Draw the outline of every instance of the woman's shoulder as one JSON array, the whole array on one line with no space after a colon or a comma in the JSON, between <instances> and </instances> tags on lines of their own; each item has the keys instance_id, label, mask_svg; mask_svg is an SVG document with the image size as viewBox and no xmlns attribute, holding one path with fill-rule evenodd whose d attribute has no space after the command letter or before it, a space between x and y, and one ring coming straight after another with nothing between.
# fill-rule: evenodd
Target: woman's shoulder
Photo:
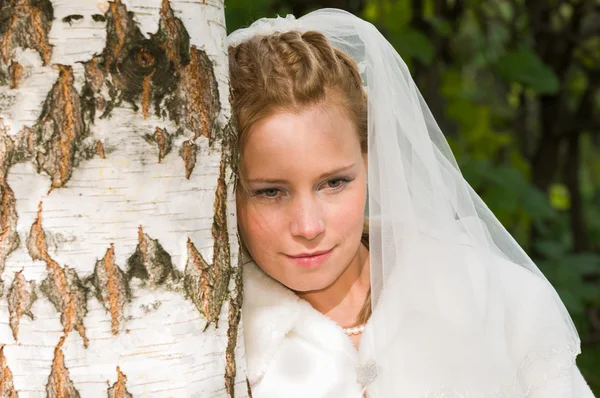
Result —
<instances>
[{"instance_id":1,"label":"woman's shoulder","mask_svg":"<svg viewBox=\"0 0 600 398\"><path fill-rule=\"evenodd\" d=\"M246 358L248 370L248 377L251 383L261 378L267 366L286 335L293 327L298 316L298 298L291 292L266 275L253 261L247 261L242 266L244 288L243 293L242 316Z\"/></svg>"},{"instance_id":2,"label":"woman's shoulder","mask_svg":"<svg viewBox=\"0 0 600 398\"><path fill-rule=\"evenodd\" d=\"M334 322L314 309L305 301L300 299L290 290L267 275L254 262L247 262L243 264L244 286L244 300L242 309L243 327L248 380L259 396L266 397L284 396L289 397L324 396L360 396L356 381L355 365L352 360L352 354L356 354L351 342ZM298 378L298 374L303 374L303 378ZM329 392L323 396L323 391Z\"/></svg>"}]
</instances>

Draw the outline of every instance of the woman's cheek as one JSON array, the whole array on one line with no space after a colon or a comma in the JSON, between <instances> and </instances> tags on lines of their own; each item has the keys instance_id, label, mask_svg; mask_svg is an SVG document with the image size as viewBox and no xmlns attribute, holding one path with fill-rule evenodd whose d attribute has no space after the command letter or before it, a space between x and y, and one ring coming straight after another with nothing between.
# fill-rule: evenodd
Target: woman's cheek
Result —
<instances>
[{"instance_id":1,"label":"woman's cheek","mask_svg":"<svg viewBox=\"0 0 600 398\"><path fill-rule=\"evenodd\" d=\"M362 231L364 220L364 211L366 200L366 190L357 189L344 197L344 200L336 204L333 208L331 213L331 219L332 223L327 227L332 227L343 236L350 236Z\"/></svg>"},{"instance_id":2,"label":"woman's cheek","mask_svg":"<svg viewBox=\"0 0 600 398\"><path fill-rule=\"evenodd\" d=\"M277 238L280 233L277 222L280 217L276 214L270 214L267 212L251 206L246 213L245 222L246 235L249 241L248 244L253 247L248 248L257 255L262 255L266 254L271 255L276 252Z\"/></svg>"}]
</instances>

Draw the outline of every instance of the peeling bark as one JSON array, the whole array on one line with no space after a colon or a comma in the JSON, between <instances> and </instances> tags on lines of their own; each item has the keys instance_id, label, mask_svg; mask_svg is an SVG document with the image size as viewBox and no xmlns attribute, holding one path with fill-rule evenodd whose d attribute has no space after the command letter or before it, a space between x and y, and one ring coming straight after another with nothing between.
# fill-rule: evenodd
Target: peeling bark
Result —
<instances>
[{"instance_id":1,"label":"peeling bark","mask_svg":"<svg viewBox=\"0 0 600 398\"><path fill-rule=\"evenodd\" d=\"M217 309L214 308L213 301L211 295L213 282L211 276L211 265L205 261L203 257L198 251L192 241L188 240L187 244L188 248L188 260L184 274L184 287L201 314L203 314L208 321L207 325L215 321L219 314Z\"/></svg>"},{"instance_id":2,"label":"peeling bark","mask_svg":"<svg viewBox=\"0 0 600 398\"><path fill-rule=\"evenodd\" d=\"M39 53L45 65L49 64L52 52L52 47L49 42L48 36L53 18L53 8L50 0L8 0L4 3L0 3L0 58L6 65L10 61L16 48L20 47L24 49L33 49Z\"/></svg>"},{"instance_id":3,"label":"peeling bark","mask_svg":"<svg viewBox=\"0 0 600 398\"><path fill-rule=\"evenodd\" d=\"M9 168L13 163L13 155L15 147L15 143L11 137L7 135L3 128L3 120L4 119L0 118L0 182L5 182L7 177Z\"/></svg>"},{"instance_id":4,"label":"peeling bark","mask_svg":"<svg viewBox=\"0 0 600 398\"><path fill-rule=\"evenodd\" d=\"M238 265L234 271L235 291L234 295L230 300L230 305L228 319L227 341L226 354L226 359L225 380L226 390L230 397L234 397L234 386L236 374L236 370L235 349L237 345L239 325L241 317L241 312L243 296L243 286L242 259L241 252L238 256Z\"/></svg>"},{"instance_id":5,"label":"peeling bark","mask_svg":"<svg viewBox=\"0 0 600 398\"><path fill-rule=\"evenodd\" d=\"M8 365L6 362L6 358L4 355L4 345L0 349L0 397L7 398L16 398L20 395L18 395L14 385L12 373L8 367Z\"/></svg>"},{"instance_id":6,"label":"peeling bark","mask_svg":"<svg viewBox=\"0 0 600 398\"><path fill-rule=\"evenodd\" d=\"M87 312L87 293L75 270L68 267L60 268L55 262L48 270L49 274L47 278L42 282L41 287L42 291L54 305L57 311L61 313L61 321L65 334L68 334L71 330L75 329L83 339L84 346L87 347L88 343L83 322L83 320Z\"/></svg>"},{"instance_id":7,"label":"peeling bark","mask_svg":"<svg viewBox=\"0 0 600 398\"><path fill-rule=\"evenodd\" d=\"M171 136L166 129L162 129L157 127L153 136L149 137L154 142L158 145L159 152L159 156L158 161L160 164L164 158L171 150L172 140Z\"/></svg>"},{"instance_id":8,"label":"peeling bark","mask_svg":"<svg viewBox=\"0 0 600 398\"><path fill-rule=\"evenodd\" d=\"M6 182L10 167L17 163L25 161L32 158L35 139L35 135L31 129L25 128L16 135L9 136L2 128L3 119L0 116L0 183Z\"/></svg>"},{"instance_id":9,"label":"peeling bark","mask_svg":"<svg viewBox=\"0 0 600 398\"><path fill-rule=\"evenodd\" d=\"M42 206L40 202L37 219L31 227L30 234L27 240L27 247L31 257L35 260L41 260L45 262L47 266L48 275L41 285L41 290L49 299L61 315L61 321L65 336L74 329L79 333L83 340L86 347L88 343L83 322L83 319L87 312L87 293L81 281L75 271L69 267L62 268L52 259L48 253L44 233L42 226Z\"/></svg>"},{"instance_id":10,"label":"peeling bark","mask_svg":"<svg viewBox=\"0 0 600 398\"><path fill-rule=\"evenodd\" d=\"M30 309L37 298L36 291L36 285L34 281L28 281L22 276L22 271L16 272L16 274L8 293L8 307L10 316L9 321L15 341L18 341L18 334L20 318L24 315L26 315L33 320L34 316Z\"/></svg>"},{"instance_id":11,"label":"peeling bark","mask_svg":"<svg viewBox=\"0 0 600 398\"><path fill-rule=\"evenodd\" d=\"M142 85L142 92L141 97L142 107L142 111L144 119L147 119L151 101L152 99L152 77L155 73L157 69L153 69L148 75L144 77ZM151 64L153 63L152 55L144 51L140 51L138 55L139 61L137 62Z\"/></svg>"},{"instance_id":12,"label":"peeling bark","mask_svg":"<svg viewBox=\"0 0 600 398\"><path fill-rule=\"evenodd\" d=\"M63 336L55 349L53 362L52 364L51 371L46 388L47 398L79 398L80 396L79 392L75 388L70 378L69 372L65 364L64 354L61 349L64 343L65 337Z\"/></svg>"},{"instance_id":13,"label":"peeling bark","mask_svg":"<svg viewBox=\"0 0 600 398\"><path fill-rule=\"evenodd\" d=\"M4 345L0 347L0 397L7 398L17 398L18 396L17 392L14 387L13 376L11 371L8 366L4 352Z\"/></svg>"},{"instance_id":14,"label":"peeling bark","mask_svg":"<svg viewBox=\"0 0 600 398\"><path fill-rule=\"evenodd\" d=\"M208 263L198 251L192 242L188 239L188 259L184 274L184 287L198 309L205 317L207 321L206 328L212 323L217 324L222 305L228 294L228 287L232 270L231 266L230 251L227 229L227 216L226 212L227 194L227 187L225 179L226 168L225 153L221 161L219 178L215 198L214 210L215 212L212 230L214 241L214 251L212 264Z\"/></svg>"},{"instance_id":15,"label":"peeling bark","mask_svg":"<svg viewBox=\"0 0 600 398\"><path fill-rule=\"evenodd\" d=\"M213 65L205 52L190 44L189 36L182 22L174 16L169 0L163 0L162 4L159 31L156 36L159 42L181 77L175 97L170 99L169 110L173 119L183 124L193 133L192 140L202 136L210 139L213 128L214 130L220 107L217 82L215 77Z\"/></svg>"},{"instance_id":16,"label":"peeling bark","mask_svg":"<svg viewBox=\"0 0 600 398\"><path fill-rule=\"evenodd\" d=\"M76 156L84 153L86 157L90 157L81 148L80 144L85 135L85 126L83 121L81 104L79 95L73 86L74 80L72 66L59 66L60 70L59 78L52 88L44 105L39 121L34 128L38 136L36 159L38 171L44 170L51 176L52 188L62 187L70 178L75 164L77 160Z\"/></svg>"},{"instance_id":17,"label":"peeling bark","mask_svg":"<svg viewBox=\"0 0 600 398\"><path fill-rule=\"evenodd\" d=\"M135 252L128 260L128 273L129 279L135 277L148 282L151 288L163 285L167 287L176 288L176 284L180 278L179 272L173 266L170 255L165 251L158 241L151 238L143 232L143 228L139 226L138 235L139 242Z\"/></svg>"},{"instance_id":18,"label":"peeling bark","mask_svg":"<svg viewBox=\"0 0 600 398\"><path fill-rule=\"evenodd\" d=\"M16 210L16 202L14 194L4 177L0 173L0 276L5 269L5 261L12 252L17 249L20 244L20 239L17 230L17 222L18 218ZM3 295L3 282L0 278L0 295Z\"/></svg>"},{"instance_id":19,"label":"peeling bark","mask_svg":"<svg viewBox=\"0 0 600 398\"><path fill-rule=\"evenodd\" d=\"M114 335L118 334L120 324L123 320L123 309L125 305L130 299L131 295L129 287L127 283L127 276L118 266L114 261L114 245L110 246L102 260L97 261L92 279L92 283L95 288L96 295L98 299L106 309L110 312L112 321L111 328Z\"/></svg>"},{"instance_id":20,"label":"peeling bark","mask_svg":"<svg viewBox=\"0 0 600 398\"><path fill-rule=\"evenodd\" d=\"M116 382L108 390L108 398L133 398L133 395L129 393L126 387L127 378L121 371L119 367L117 367L118 378Z\"/></svg>"},{"instance_id":21,"label":"peeling bark","mask_svg":"<svg viewBox=\"0 0 600 398\"><path fill-rule=\"evenodd\" d=\"M211 133L215 128L220 107L218 89L212 63L205 52L192 46L191 51L191 61L186 67L181 70L181 83L179 87L178 100L174 101L171 110L184 115L183 120L185 124L193 133L192 141L201 136L211 139Z\"/></svg>"},{"instance_id":22,"label":"peeling bark","mask_svg":"<svg viewBox=\"0 0 600 398\"><path fill-rule=\"evenodd\" d=\"M186 178L189 179L195 167L196 163L197 146L192 140L184 141L181 153L181 157L183 158L185 167L186 174Z\"/></svg>"},{"instance_id":23,"label":"peeling bark","mask_svg":"<svg viewBox=\"0 0 600 398\"><path fill-rule=\"evenodd\" d=\"M100 158L105 159L105 154L103 145L101 141L97 141L96 144L96 152Z\"/></svg>"},{"instance_id":24,"label":"peeling bark","mask_svg":"<svg viewBox=\"0 0 600 398\"><path fill-rule=\"evenodd\" d=\"M5 317L7 350L0 349L0 397L44 395L64 398L101 395L130 398L147 393L157 398L177 395L181 386L194 396L209 391L228 396L246 396L243 367L236 359L241 302L241 274L232 275L227 225L227 196L226 173L231 173L231 154L217 120L230 118L228 110L220 111L219 91L227 93L226 54L219 45L225 38L221 4L208 4L200 0L181 1L107 0L87 2L48 0L0 0L0 113L5 120L0 120L0 271L10 282L4 290ZM195 247L209 248L215 248L211 265L202 259ZM108 383L101 362L117 372ZM190 267L187 290L181 270L187 263ZM204 308L207 322L198 322L198 308ZM198 195L216 194L215 200L198 200ZM30 357L34 343L40 358ZM91 293L98 299L87 303ZM231 293L231 306L224 306Z\"/></svg>"},{"instance_id":25,"label":"peeling bark","mask_svg":"<svg viewBox=\"0 0 600 398\"><path fill-rule=\"evenodd\" d=\"M2 128L3 121L0 117L0 276L4 271L6 259L20 244L20 239L17 230L17 225L18 217L16 209L16 200L13 191L7 181L8 171L14 161L15 144L12 138L6 135ZM0 278L0 296L3 295L4 285L2 279Z\"/></svg>"}]
</instances>

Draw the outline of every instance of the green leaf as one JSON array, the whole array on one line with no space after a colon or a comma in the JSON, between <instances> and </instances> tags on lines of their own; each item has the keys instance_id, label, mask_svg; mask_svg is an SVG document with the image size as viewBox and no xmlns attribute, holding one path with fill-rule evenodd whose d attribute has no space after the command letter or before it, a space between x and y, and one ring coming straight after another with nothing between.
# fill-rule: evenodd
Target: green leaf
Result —
<instances>
[{"instance_id":1,"label":"green leaf","mask_svg":"<svg viewBox=\"0 0 600 398\"><path fill-rule=\"evenodd\" d=\"M447 37L451 35L452 33L452 27L450 23L442 17L433 16L427 19L436 31L440 36Z\"/></svg>"},{"instance_id":2,"label":"green leaf","mask_svg":"<svg viewBox=\"0 0 600 398\"><path fill-rule=\"evenodd\" d=\"M523 84L538 93L545 94L554 94L558 92L560 84L558 79L554 72L546 65L542 61L532 50L524 48L519 50L508 52L499 59L496 66L501 76L509 82L515 82Z\"/></svg>"},{"instance_id":3,"label":"green leaf","mask_svg":"<svg viewBox=\"0 0 600 398\"><path fill-rule=\"evenodd\" d=\"M567 187L563 184L555 183L550 186L549 190L550 202L553 208L560 210L567 210L571 207L570 199L570 195Z\"/></svg>"},{"instance_id":4,"label":"green leaf","mask_svg":"<svg viewBox=\"0 0 600 398\"><path fill-rule=\"evenodd\" d=\"M592 253L578 253L576 254L571 254L565 257L563 261L567 263L566 265L575 272L576 272L580 275L593 274L600 273L600 255Z\"/></svg>"},{"instance_id":5,"label":"green leaf","mask_svg":"<svg viewBox=\"0 0 600 398\"><path fill-rule=\"evenodd\" d=\"M389 39L392 44L400 54L400 55L405 56L407 55L415 58L427 65L429 65L433 59L434 51L434 47L428 38L422 33L412 29L407 29L403 31L391 34Z\"/></svg>"},{"instance_id":6,"label":"green leaf","mask_svg":"<svg viewBox=\"0 0 600 398\"><path fill-rule=\"evenodd\" d=\"M535 249L545 257L548 258L558 258L563 256L569 251L569 247L560 241L544 239L538 239L534 244ZM547 273L544 271L545 275Z\"/></svg>"}]
</instances>

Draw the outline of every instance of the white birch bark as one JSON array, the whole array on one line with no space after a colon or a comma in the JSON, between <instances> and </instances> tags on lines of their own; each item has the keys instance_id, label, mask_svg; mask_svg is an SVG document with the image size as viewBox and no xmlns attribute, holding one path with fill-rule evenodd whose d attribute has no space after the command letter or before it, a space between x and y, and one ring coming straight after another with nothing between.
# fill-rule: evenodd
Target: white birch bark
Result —
<instances>
[{"instance_id":1,"label":"white birch bark","mask_svg":"<svg viewBox=\"0 0 600 398\"><path fill-rule=\"evenodd\" d=\"M0 268L3 288L0 304L0 397L196 397L247 396L240 317L241 281L237 266L238 250L232 194L232 178L224 12L222 0L5 0L0 7Z\"/></svg>"}]
</instances>

